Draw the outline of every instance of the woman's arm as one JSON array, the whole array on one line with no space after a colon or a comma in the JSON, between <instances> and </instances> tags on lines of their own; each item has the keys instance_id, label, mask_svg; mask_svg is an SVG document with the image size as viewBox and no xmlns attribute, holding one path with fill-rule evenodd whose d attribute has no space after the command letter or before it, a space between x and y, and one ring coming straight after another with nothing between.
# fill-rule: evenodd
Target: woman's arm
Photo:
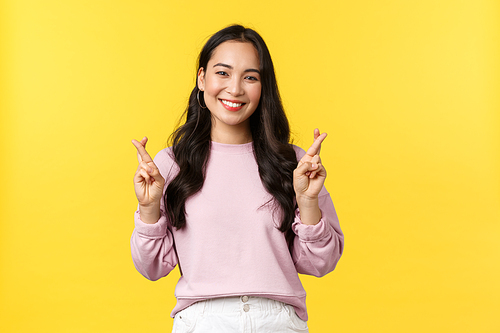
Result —
<instances>
[{"instance_id":1,"label":"woman's arm","mask_svg":"<svg viewBox=\"0 0 500 333\"><path fill-rule=\"evenodd\" d=\"M166 176L165 167L172 163L166 160L167 154L163 151L155 157L155 161L153 161L145 149L147 138L143 138L140 142L133 140L133 144L137 149L137 153L139 161L139 166L134 177L134 182L135 192L139 203L138 208L135 214L135 228L131 238L131 248L133 261L136 268L142 275L151 280L156 280L168 274L177 264L177 258L174 247L173 235L165 215L162 199L165 189L165 180ZM157 165L164 169L162 173Z\"/></svg>"},{"instance_id":2,"label":"woman's arm","mask_svg":"<svg viewBox=\"0 0 500 333\"><path fill-rule=\"evenodd\" d=\"M294 174L294 186L298 208L292 228L297 237L295 237L292 255L298 273L308 274L316 276L323 276L334 269L343 251L343 236L333 204L329 194L324 187L324 182L326 178L326 171L319 156L322 142L326 137L326 133L320 134L319 129L314 130L314 142L307 152L299 151L298 156L299 162Z\"/></svg>"},{"instance_id":3,"label":"woman's arm","mask_svg":"<svg viewBox=\"0 0 500 333\"><path fill-rule=\"evenodd\" d=\"M296 211L296 216L292 228L296 235L293 246L292 257L298 273L321 277L334 270L343 252L344 244L344 236L341 230L336 212L332 201L329 194L325 189L318 199L321 215L319 222L314 225L307 225L302 222L302 213L299 207Z\"/></svg>"},{"instance_id":4,"label":"woman's arm","mask_svg":"<svg viewBox=\"0 0 500 333\"><path fill-rule=\"evenodd\" d=\"M153 224L145 223L141 221L141 214L138 209L135 214L135 227L131 239L131 249L133 262L137 270L148 279L154 281L169 274L178 263L174 247L174 242L172 232L169 227L164 213L162 211L161 216L157 222Z\"/></svg>"},{"instance_id":5,"label":"woman's arm","mask_svg":"<svg viewBox=\"0 0 500 333\"><path fill-rule=\"evenodd\" d=\"M294 171L293 178L293 183L295 191L297 203L302 217L302 223L309 225L315 225L320 221L321 215L318 200L318 195L323 187L326 176L326 171L321 162L319 155L322 142L327 136L326 132L320 135L319 129L315 129L314 134L314 141L311 146L299 160L297 167Z\"/></svg>"}]
</instances>

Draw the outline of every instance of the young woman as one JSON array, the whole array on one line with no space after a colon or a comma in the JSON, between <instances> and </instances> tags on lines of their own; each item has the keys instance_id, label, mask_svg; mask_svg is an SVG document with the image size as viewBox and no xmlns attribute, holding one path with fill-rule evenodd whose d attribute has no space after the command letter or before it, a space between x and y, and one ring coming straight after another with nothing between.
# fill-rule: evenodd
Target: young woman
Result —
<instances>
[{"instance_id":1,"label":"young woman","mask_svg":"<svg viewBox=\"0 0 500 333\"><path fill-rule=\"evenodd\" d=\"M178 264L181 274L176 289L177 304L173 310L175 332L307 332L306 295L297 273L323 276L334 269L343 251L343 236L331 198L323 185L326 173L319 156L320 147L327 134L314 130L314 142L307 152L290 144L289 125L282 106L270 54L262 38L253 30L235 24L217 32L207 41L199 56L197 84L192 91L186 113L186 122L172 134L172 146L159 152L153 161L145 149L147 138L133 142L138 151L139 165L134 177L135 190L139 203L135 218L135 228L131 240L132 257L137 270L148 279L155 280L165 276Z\"/></svg>"}]
</instances>

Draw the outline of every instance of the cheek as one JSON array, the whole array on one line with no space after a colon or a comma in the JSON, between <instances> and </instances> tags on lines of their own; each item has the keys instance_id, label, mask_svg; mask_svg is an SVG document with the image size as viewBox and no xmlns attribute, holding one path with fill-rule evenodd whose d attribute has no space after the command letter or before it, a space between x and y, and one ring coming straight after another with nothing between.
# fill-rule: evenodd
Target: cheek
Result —
<instances>
[{"instance_id":1,"label":"cheek","mask_svg":"<svg viewBox=\"0 0 500 333\"><path fill-rule=\"evenodd\" d=\"M258 104L260 100L261 92L261 87L259 86L249 91L249 96L253 103Z\"/></svg>"},{"instance_id":2,"label":"cheek","mask_svg":"<svg viewBox=\"0 0 500 333\"><path fill-rule=\"evenodd\" d=\"M217 80L213 80L209 79L205 81L205 92L208 94L213 96L218 94L220 92L221 88L220 88L218 83Z\"/></svg>"},{"instance_id":3,"label":"cheek","mask_svg":"<svg viewBox=\"0 0 500 333\"><path fill-rule=\"evenodd\" d=\"M211 85L205 85L205 96L209 96L208 97L213 96L217 93L214 92L216 91L215 87L214 87Z\"/></svg>"}]
</instances>

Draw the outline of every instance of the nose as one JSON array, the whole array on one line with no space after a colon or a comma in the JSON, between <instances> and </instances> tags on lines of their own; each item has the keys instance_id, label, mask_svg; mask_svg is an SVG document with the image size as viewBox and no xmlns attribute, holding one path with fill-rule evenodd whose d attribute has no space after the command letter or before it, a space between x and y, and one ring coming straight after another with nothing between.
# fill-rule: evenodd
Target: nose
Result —
<instances>
[{"instance_id":1,"label":"nose","mask_svg":"<svg viewBox=\"0 0 500 333\"><path fill-rule=\"evenodd\" d=\"M233 96L239 96L244 94L244 91L241 80L240 80L235 76L230 80L226 89L227 92Z\"/></svg>"}]
</instances>

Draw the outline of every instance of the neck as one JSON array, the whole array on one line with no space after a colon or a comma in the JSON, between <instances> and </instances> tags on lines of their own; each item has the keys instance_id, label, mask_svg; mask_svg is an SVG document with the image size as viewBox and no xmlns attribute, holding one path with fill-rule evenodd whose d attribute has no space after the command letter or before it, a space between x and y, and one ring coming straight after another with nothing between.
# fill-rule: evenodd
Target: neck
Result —
<instances>
[{"instance_id":1,"label":"neck","mask_svg":"<svg viewBox=\"0 0 500 333\"><path fill-rule=\"evenodd\" d=\"M229 144L243 144L247 143L252 142L252 137L251 132L249 127L244 127L232 126L224 129L212 127L211 136L211 140L218 143Z\"/></svg>"}]
</instances>

